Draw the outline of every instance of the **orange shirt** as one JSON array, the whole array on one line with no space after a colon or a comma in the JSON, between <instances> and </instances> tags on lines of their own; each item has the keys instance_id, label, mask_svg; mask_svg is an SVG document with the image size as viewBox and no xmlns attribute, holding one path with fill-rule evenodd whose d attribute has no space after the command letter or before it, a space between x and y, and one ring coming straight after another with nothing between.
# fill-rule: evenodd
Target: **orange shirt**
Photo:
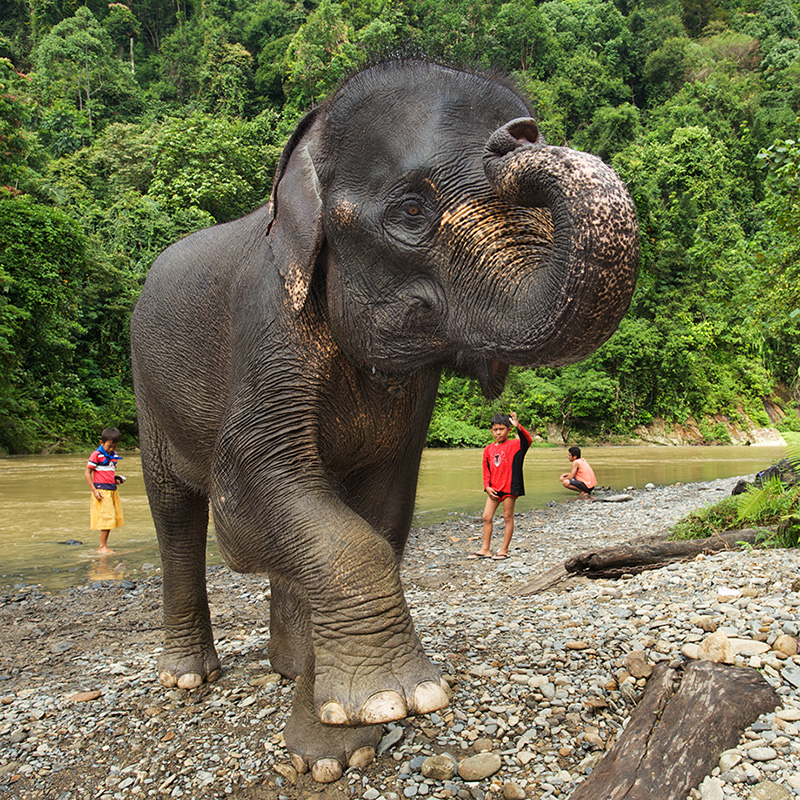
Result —
<instances>
[{"instance_id":1,"label":"orange shirt","mask_svg":"<svg viewBox=\"0 0 800 800\"><path fill-rule=\"evenodd\" d=\"M588 489L594 488L597 484L597 480L591 467L585 459L581 457L572 463L577 466L577 471L574 476L575 480L581 481Z\"/></svg>"}]
</instances>

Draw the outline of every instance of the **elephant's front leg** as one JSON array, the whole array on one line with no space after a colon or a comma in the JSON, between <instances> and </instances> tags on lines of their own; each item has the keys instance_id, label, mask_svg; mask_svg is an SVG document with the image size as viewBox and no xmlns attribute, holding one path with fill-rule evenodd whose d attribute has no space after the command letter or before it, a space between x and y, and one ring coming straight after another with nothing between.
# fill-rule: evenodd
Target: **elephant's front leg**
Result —
<instances>
[{"instance_id":1,"label":"elephant's front leg","mask_svg":"<svg viewBox=\"0 0 800 800\"><path fill-rule=\"evenodd\" d=\"M282 580L295 587L308 603L311 646L314 660L313 705L316 716L325 724L349 726L380 723L442 708L449 702L448 689L433 664L428 660L415 633L402 590L396 555L390 544L363 519L330 493L312 490L298 481L289 497L273 492L261 493L262 509L257 509L256 491L220 492L228 500L215 504L214 513L218 541L232 568L242 571L268 571ZM303 639L288 631L296 611L289 612L280 630L273 628L285 644L274 651L278 655L276 668L289 675L309 660L303 652ZM253 520L270 519L270 526L254 535ZM282 503L270 503L269 498L279 496Z\"/></svg>"},{"instance_id":2,"label":"elephant's front leg","mask_svg":"<svg viewBox=\"0 0 800 800\"><path fill-rule=\"evenodd\" d=\"M323 723L338 725L374 724L403 718L410 714L427 713L444 707L449 701L448 688L424 653L415 631L400 583L399 568L394 552L385 539L370 529L370 534L344 544L329 562L325 591L309 591L315 664L314 706Z\"/></svg>"},{"instance_id":3,"label":"elephant's front leg","mask_svg":"<svg viewBox=\"0 0 800 800\"><path fill-rule=\"evenodd\" d=\"M285 742L295 768L302 774L310 769L314 780L323 784L338 780L347 767L364 767L373 760L381 734L381 725L368 725L352 727L324 725L314 713L315 660L311 637L311 611L304 593L300 588L279 577L271 576L270 641L268 651L273 668L286 677L298 680L294 694L292 712L284 733Z\"/></svg>"}]
</instances>

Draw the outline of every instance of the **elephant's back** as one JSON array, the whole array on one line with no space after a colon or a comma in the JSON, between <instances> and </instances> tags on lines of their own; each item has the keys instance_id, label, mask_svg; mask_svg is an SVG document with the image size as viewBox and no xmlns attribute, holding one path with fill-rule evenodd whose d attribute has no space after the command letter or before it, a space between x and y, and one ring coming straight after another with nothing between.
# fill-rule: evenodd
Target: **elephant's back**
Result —
<instances>
[{"instance_id":1,"label":"elephant's back","mask_svg":"<svg viewBox=\"0 0 800 800\"><path fill-rule=\"evenodd\" d=\"M236 296L243 276L260 264L260 271L268 274L266 237L267 209L260 209L242 219L196 232L170 246L156 260L151 268L131 320L131 340L134 378L138 405L182 436L192 437L196 448L211 452L218 427L226 409L231 381L231 342L237 304Z\"/></svg>"}]
</instances>

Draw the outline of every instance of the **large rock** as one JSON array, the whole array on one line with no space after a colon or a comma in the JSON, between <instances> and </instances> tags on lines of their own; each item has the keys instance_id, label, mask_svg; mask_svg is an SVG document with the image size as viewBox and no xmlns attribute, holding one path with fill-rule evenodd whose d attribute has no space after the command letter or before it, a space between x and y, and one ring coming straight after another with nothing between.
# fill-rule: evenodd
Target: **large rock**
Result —
<instances>
[{"instance_id":1,"label":"large rock","mask_svg":"<svg viewBox=\"0 0 800 800\"><path fill-rule=\"evenodd\" d=\"M735 660L735 654L728 638L722 631L717 631L709 636L699 645L698 652L698 659L709 661L716 663L733 664Z\"/></svg>"},{"instance_id":2,"label":"large rock","mask_svg":"<svg viewBox=\"0 0 800 800\"><path fill-rule=\"evenodd\" d=\"M496 773L501 768L502 764L500 757L494 753L480 753L480 754L466 758L459 762L458 769L459 775L465 782L482 780Z\"/></svg>"},{"instance_id":3,"label":"large rock","mask_svg":"<svg viewBox=\"0 0 800 800\"><path fill-rule=\"evenodd\" d=\"M427 778L441 782L450 780L455 776L456 770L456 762L449 754L440 754L427 757L422 765L421 770L422 774Z\"/></svg>"},{"instance_id":4,"label":"large rock","mask_svg":"<svg viewBox=\"0 0 800 800\"><path fill-rule=\"evenodd\" d=\"M794 794L785 787L771 781L763 781L756 786L748 796L748 800L791 800Z\"/></svg>"}]
</instances>

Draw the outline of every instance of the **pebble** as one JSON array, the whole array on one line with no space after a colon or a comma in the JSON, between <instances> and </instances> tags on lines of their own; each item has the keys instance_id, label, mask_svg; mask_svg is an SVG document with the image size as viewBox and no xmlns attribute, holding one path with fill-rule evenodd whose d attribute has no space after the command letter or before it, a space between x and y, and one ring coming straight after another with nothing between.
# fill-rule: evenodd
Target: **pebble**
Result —
<instances>
[{"instance_id":1,"label":"pebble","mask_svg":"<svg viewBox=\"0 0 800 800\"><path fill-rule=\"evenodd\" d=\"M633 491L626 503L567 502L517 515L511 557L505 561L467 562L480 531L480 512L412 531L402 568L406 595L423 647L452 686L453 700L447 709L384 726L376 761L363 769L349 769L337 784L346 797L380 800L416 798L565 800L616 741L643 691L653 666L712 653L735 665L759 669L780 695L783 707L760 718L719 760L718 769L693 790L693 797L714 800L787 800L800 794L800 657L797 652L800 594L795 551L722 552L619 580L573 580L537 596L523 593L527 583L572 555L663 531L688 512L727 497L738 478ZM160 576L152 575L127 588L99 583L54 594L23 586L0 598L0 628L14 636L23 625L29 656L4 647L0 704L0 792L36 800L114 800L125 797L233 797L259 791L266 797L316 799L328 794L291 766L281 735L290 710L293 684L273 671L267 657L269 585L264 576L236 574L221 566L207 571L217 648L225 667L219 681L192 692L159 687L154 665L161 648ZM108 626L96 623L98 608L106 612Z\"/></svg>"},{"instance_id":2,"label":"pebble","mask_svg":"<svg viewBox=\"0 0 800 800\"><path fill-rule=\"evenodd\" d=\"M442 782L447 781L453 778L456 772L456 762L454 758L447 754L430 756L424 760L421 766L421 773L427 778Z\"/></svg>"},{"instance_id":3,"label":"pebble","mask_svg":"<svg viewBox=\"0 0 800 800\"><path fill-rule=\"evenodd\" d=\"M756 786L746 800L790 800L793 793L788 790L784 787L776 783L769 781L765 781Z\"/></svg>"}]
</instances>

